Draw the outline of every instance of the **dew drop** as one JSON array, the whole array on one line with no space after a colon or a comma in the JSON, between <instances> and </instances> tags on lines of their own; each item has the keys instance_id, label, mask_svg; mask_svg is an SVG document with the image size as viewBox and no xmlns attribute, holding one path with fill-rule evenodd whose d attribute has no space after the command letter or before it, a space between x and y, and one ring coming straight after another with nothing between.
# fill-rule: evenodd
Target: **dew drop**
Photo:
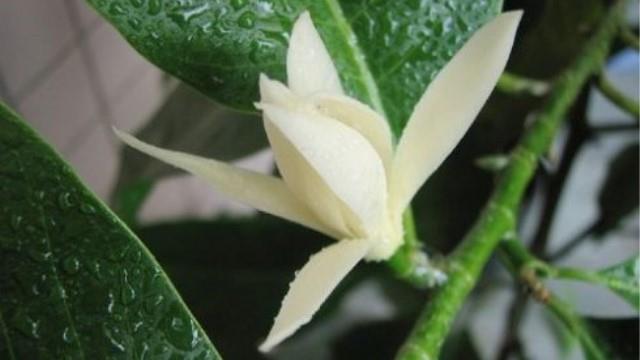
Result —
<instances>
[{"instance_id":1,"label":"dew drop","mask_svg":"<svg viewBox=\"0 0 640 360\"><path fill-rule=\"evenodd\" d=\"M109 8L109 14L113 16L115 16L124 15L126 12L122 5L118 2L113 2Z\"/></svg>"},{"instance_id":2,"label":"dew drop","mask_svg":"<svg viewBox=\"0 0 640 360\"><path fill-rule=\"evenodd\" d=\"M138 358L142 360L146 359L147 356L150 350L150 349L149 345L145 342L142 342L141 350L139 354Z\"/></svg>"},{"instance_id":3,"label":"dew drop","mask_svg":"<svg viewBox=\"0 0 640 360\"><path fill-rule=\"evenodd\" d=\"M164 300L164 296L160 294L156 294L146 299L144 303L144 307L147 312L147 313L151 314L155 313Z\"/></svg>"},{"instance_id":4,"label":"dew drop","mask_svg":"<svg viewBox=\"0 0 640 360\"><path fill-rule=\"evenodd\" d=\"M77 273L80 268L80 262L77 258L73 257L69 257L65 259L64 259L62 264L63 268L64 271L69 274L73 274Z\"/></svg>"},{"instance_id":5,"label":"dew drop","mask_svg":"<svg viewBox=\"0 0 640 360\"><path fill-rule=\"evenodd\" d=\"M39 330L40 322L33 319L23 311L19 311L19 312L15 314L11 321L12 325L21 333L26 336L31 338L38 339L39 337Z\"/></svg>"},{"instance_id":6,"label":"dew drop","mask_svg":"<svg viewBox=\"0 0 640 360\"><path fill-rule=\"evenodd\" d=\"M140 30L141 26L141 23L139 19L135 18L129 18L127 22L131 27L134 30Z\"/></svg>"},{"instance_id":7,"label":"dew drop","mask_svg":"<svg viewBox=\"0 0 640 360\"><path fill-rule=\"evenodd\" d=\"M101 281L103 278L102 271L102 267L101 263L97 262L93 262L88 268L89 272L96 280Z\"/></svg>"},{"instance_id":8,"label":"dew drop","mask_svg":"<svg viewBox=\"0 0 640 360\"><path fill-rule=\"evenodd\" d=\"M35 261L39 263L45 262L46 261L51 257L52 253L48 251L46 251L31 247L27 252L29 256L30 257Z\"/></svg>"},{"instance_id":9,"label":"dew drop","mask_svg":"<svg viewBox=\"0 0 640 360\"><path fill-rule=\"evenodd\" d=\"M128 271L124 270L122 274L121 295L121 300L123 304L127 305L134 301L136 297L136 292L129 282L128 275Z\"/></svg>"},{"instance_id":10,"label":"dew drop","mask_svg":"<svg viewBox=\"0 0 640 360\"><path fill-rule=\"evenodd\" d=\"M143 6L145 1L146 0L129 0L129 1L134 7L139 8Z\"/></svg>"},{"instance_id":11,"label":"dew drop","mask_svg":"<svg viewBox=\"0 0 640 360\"><path fill-rule=\"evenodd\" d=\"M231 0L231 6L235 9L237 10L241 8L247 4L247 0Z\"/></svg>"},{"instance_id":12,"label":"dew drop","mask_svg":"<svg viewBox=\"0 0 640 360\"><path fill-rule=\"evenodd\" d=\"M198 334L194 321L184 318L181 313L180 316L176 315L167 318L168 323L165 328L165 333L170 342L178 349L187 350L191 350L196 344L197 346Z\"/></svg>"},{"instance_id":13,"label":"dew drop","mask_svg":"<svg viewBox=\"0 0 640 360\"><path fill-rule=\"evenodd\" d=\"M254 27L256 18L254 13L250 12L244 12L238 19L238 23L240 27L247 29L253 28Z\"/></svg>"},{"instance_id":14,"label":"dew drop","mask_svg":"<svg viewBox=\"0 0 640 360\"><path fill-rule=\"evenodd\" d=\"M191 21L195 18L205 13L209 8L209 3L203 3L203 4L196 6L171 12L167 15L170 18L180 26L183 27L187 25Z\"/></svg>"},{"instance_id":15,"label":"dew drop","mask_svg":"<svg viewBox=\"0 0 640 360\"><path fill-rule=\"evenodd\" d=\"M107 311L109 314L113 314L114 313L114 309L115 303L113 293L109 292L109 293L107 296L108 300L107 301Z\"/></svg>"},{"instance_id":16,"label":"dew drop","mask_svg":"<svg viewBox=\"0 0 640 360\"><path fill-rule=\"evenodd\" d=\"M23 220L23 218L21 215L13 214L11 217L11 225L12 229L16 232L20 229L21 224Z\"/></svg>"},{"instance_id":17,"label":"dew drop","mask_svg":"<svg viewBox=\"0 0 640 360\"><path fill-rule=\"evenodd\" d=\"M106 328L104 329L104 333L113 347L115 349L121 352L125 352L126 348L125 345L125 341L122 335L122 331L118 328L114 328L110 329Z\"/></svg>"},{"instance_id":18,"label":"dew drop","mask_svg":"<svg viewBox=\"0 0 640 360\"><path fill-rule=\"evenodd\" d=\"M96 213L96 209L91 205L87 203L82 203L80 207L80 211L85 214L90 215L94 214Z\"/></svg>"},{"instance_id":19,"label":"dew drop","mask_svg":"<svg viewBox=\"0 0 640 360\"><path fill-rule=\"evenodd\" d=\"M64 192L58 195L58 205L61 210L66 210L73 206L73 204L71 200L71 194L68 192Z\"/></svg>"},{"instance_id":20,"label":"dew drop","mask_svg":"<svg viewBox=\"0 0 640 360\"><path fill-rule=\"evenodd\" d=\"M160 13L162 9L162 0L149 0L147 11L149 15L156 15Z\"/></svg>"},{"instance_id":21,"label":"dew drop","mask_svg":"<svg viewBox=\"0 0 640 360\"><path fill-rule=\"evenodd\" d=\"M62 338L65 343L70 344L73 342L73 336L70 327L65 327L62 334Z\"/></svg>"}]
</instances>

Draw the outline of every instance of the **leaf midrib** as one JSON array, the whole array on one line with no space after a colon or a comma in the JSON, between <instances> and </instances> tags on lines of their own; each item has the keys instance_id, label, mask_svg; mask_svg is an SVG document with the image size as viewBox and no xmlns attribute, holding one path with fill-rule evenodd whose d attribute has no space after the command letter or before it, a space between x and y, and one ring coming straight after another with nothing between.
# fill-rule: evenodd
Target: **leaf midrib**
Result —
<instances>
[{"instance_id":1,"label":"leaf midrib","mask_svg":"<svg viewBox=\"0 0 640 360\"><path fill-rule=\"evenodd\" d=\"M364 53L360 48L358 44L358 40L342 10L341 6L337 0L323 0L327 7L336 24L337 28L342 36L344 37L344 41L350 51L349 57L358 71L361 79L365 86L369 100L373 108L388 121L385 109L380 95L379 88L365 60L366 58Z\"/></svg>"}]
</instances>

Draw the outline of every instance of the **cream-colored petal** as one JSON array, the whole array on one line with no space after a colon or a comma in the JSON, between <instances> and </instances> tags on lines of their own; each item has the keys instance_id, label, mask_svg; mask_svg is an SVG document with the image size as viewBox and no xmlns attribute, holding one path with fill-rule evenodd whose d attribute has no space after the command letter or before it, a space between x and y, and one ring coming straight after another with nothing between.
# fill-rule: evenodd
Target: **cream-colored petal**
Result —
<instances>
[{"instance_id":1,"label":"cream-colored petal","mask_svg":"<svg viewBox=\"0 0 640 360\"><path fill-rule=\"evenodd\" d=\"M239 168L217 161L179 152L162 149L145 143L128 134L114 128L115 133L123 142L140 151L174 166L201 177L211 183L215 188L233 198L257 209L311 228L332 236L337 236L337 234L322 224L307 207L292 194L283 181L274 177Z\"/></svg>"},{"instance_id":2,"label":"cream-colored petal","mask_svg":"<svg viewBox=\"0 0 640 360\"><path fill-rule=\"evenodd\" d=\"M390 193L395 211L403 211L415 193L451 152L466 132L488 98L507 62L522 13L521 11L513 11L499 15L477 31L440 72L429 86L416 106L397 147L393 165Z\"/></svg>"},{"instance_id":3,"label":"cream-colored petal","mask_svg":"<svg viewBox=\"0 0 640 360\"><path fill-rule=\"evenodd\" d=\"M323 95L314 96L313 101L317 106L320 112L349 126L357 131L369 141L376 150L387 170L390 171L391 161L393 152L391 131L385 119L365 104L346 96L327 95Z\"/></svg>"},{"instance_id":4,"label":"cream-colored petal","mask_svg":"<svg viewBox=\"0 0 640 360\"><path fill-rule=\"evenodd\" d=\"M342 240L337 243L323 249L318 253L312 256L305 266L298 272L294 280L290 285L290 288L282 303L281 308L266 339L259 347L260 351L267 352L291 335L299 328L310 320L314 314L339 283L364 256L370 248L370 242L363 240Z\"/></svg>"},{"instance_id":5,"label":"cream-colored petal","mask_svg":"<svg viewBox=\"0 0 640 360\"><path fill-rule=\"evenodd\" d=\"M343 92L338 74L329 54L313 23L309 13L305 11L299 17L294 24L291 35L287 55L287 66L288 86L295 93L301 96L307 96L319 92L327 92L335 94L343 94Z\"/></svg>"},{"instance_id":6,"label":"cream-colored petal","mask_svg":"<svg viewBox=\"0 0 640 360\"><path fill-rule=\"evenodd\" d=\"M260 102L273 104L285 107L292 107L301 102L301 99L282 83L278 81L270 79L266 74L260 74L259 80L260 98L261 96ZM257 104L259 108L260 104Z\"/></svg>"},{"instance_id":7,"label":"cream-colored petal","mask_svg":"<svg viewBox=\"0 0 640 360\"><path fill-rule=\"evenodd\" d=\"M302 109L295 111L271 105L265 103L263 110L266 117L274 124L305 160L309 163L335 195L357 216L359 224L348 224L357 231L355 237L373 237L377 235L370 232L379 228L386 210L387 198L386 176L382 162L372 145L361 135L349 126L310 110ZM288 182L287 174L283 178Z\"/></svg>"},{"instance_id":8,"label":"cream-colored petal","mask_svg":"<svg viewBox=\"0 0 640 360\"><path fill-rule=\"evenodd\" d=\"M357 217L348 208L334 193L308 162L270 120L264 114L264 125L278 168L288 187L294 195L309 207L313 212L318 220L335 233L332 237L337 239L348 236L354 236L354 232L349 229L349 223L357 222Z\"/></svg>"}]
</instances>

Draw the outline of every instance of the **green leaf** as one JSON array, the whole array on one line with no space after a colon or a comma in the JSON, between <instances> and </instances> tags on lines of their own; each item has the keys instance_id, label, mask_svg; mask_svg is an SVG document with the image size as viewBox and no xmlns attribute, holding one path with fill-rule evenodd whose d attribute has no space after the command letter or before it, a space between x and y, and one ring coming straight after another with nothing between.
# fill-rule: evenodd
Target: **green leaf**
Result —
<instances>
[{"instance_id":1,"label":"green leaf","mask_svg":"<svg viewBox=\"0 0 640 360\"><path fill-rule=\"evenodd\" d=\"M184 304L167 277L148 251L132 233L79 180L68 165L15 114L0 103L0 359L118 359L145 358L219 359L216 350Z\"/></svg>"},{"instance_id":2,"label":"green leaf","mask_svg":"<svg viewBox=\"0 0 640 360\"><path fill-rule=\"evenodd\" d=\"M605 285L624 299L635 308L640 310L640 256L636 256L626 261L598 272L604 279Z\"/></svg>"},{"instance_id":3,"label":"green leaf","mask_svg":"<svg viewBox=\"0 0 640 360\"><path fill-rule=\"evenodd\" d=\"M138 234L163 264L190 308L216 343L221 352L230 359L247 359L264 358L257 350L257 343L266 336L295 272L305 264L311 254L316 252L329 241L325 236L302 227L268 217L243 219L218 219L212 222L188 221L147 226L137 229ZM338 300L343 289L355 278L350 273L331 300ZM331 311L327 307L326 303L321 312Z\"/></svg>"},{"instance_id":4,"label":"green leaf","mask_svg":"<svg viewBox=\"0 0 640 360\"><path fill-rule=\"evenodd\" d=\"M257 98L258 73L263 72L279 80L284 80L284 67L288 36L293 22L304 9L308 8L339 70L343 83L351 94L386 114L397 135L401 130L418 99L435 74L477 28L500 11L503 0L476 1L472 0L391 1L351 0L295 0L289 1L275 0L257 1L235 0L149 1L101 0L86 0L92 5L119 30L136 49L159 67L185 81L213 99L240 109L253 110L252 102Z\"/></svg>"},{"instance_id":5,"label":"green leaf","mask_svg":"<svg viewBox=\"0 0 640 360\"><path fill-rule=\"evenodd\" d=\"M264 133L261 120L256 116L227 109L215 103L184 84L180 84L170 95L162 106L142 129L136 132L136 137L160 147L186 152L223 161L235 160L249 155L267 146L268 142ZM121 153L121 165L114 190L114 205L118 213L128 222L132 221L138 209L156 181L165 177L181 173L179 170L160 161L150 161L149 157L130 147L123 146Z\"/></svg>"},{"instance_id":6,"label":"green leaf","mask_svg":"<svg viewBox=\"0 0 640 360\"><path fill-rule=\"evenodd\" d=\"M406 336L411 330L413 323L412 318L399 318L401 319L371 321L358 324L354 326L342 336L335 341L332 358L338 360L365 359L393 359L398 349Z\"/></svg>"},{"instance_id":7,"label":"green leaf","mask_svg":"<svg viewBox=\"0 0 640 360\"><path fill-rule=\"evenodd\" d=\"M609 165L607 176L598 195L599 217L591 231L600 237L618 226L622 220L638 208L639 197L640 197L638 185L639 181L639 154L640 148L637 142L624 148L617 154Z\"/></svg>"},{"instance_id":8,"label":"green leaf","mask_svg":"<svg viewBox=\"0 0 640 360\"><path fill-rule=\"evenodd\" d=\"M608 359L625 360L637 360L639 357L639 343L638 343L640 323L638 318L605 319L593 318L587 318L585 321L591 332L598 340L607 351L608 355Z\"/></svg>"},{"instance_id":9,"label":"green leaf","mask_svg":"<svg viewBox=\"0 0 640 360\"><path fill-rule=\"evenodd\" d=\"M256 345L267 333L295 272L305 264L309 257L331 241L325 236L300 226L267 216L249 218L217 219L213 221L185 221L140 227L137 232L161 262L191 309L207 331L216 342L218 349L229 358L246 359L261 358ZM290 340L308 343L308 336L313 336L313 330L327 322L343 321L352 324L354 319L336 319L342 301L350 290L364 283L375 284L382 289L384 298L394 308L393 315L399 317L416 317L423 304L425 294L394 278L387 269L376 264L359 264L341 283L311 322ZM326 334L326 336L312 337L315 350L326 346L341 334ZM207 294L224 294L224 296L211 296ZM237 319L250 319L243 322Z\"/></svg>"}]
</instances>

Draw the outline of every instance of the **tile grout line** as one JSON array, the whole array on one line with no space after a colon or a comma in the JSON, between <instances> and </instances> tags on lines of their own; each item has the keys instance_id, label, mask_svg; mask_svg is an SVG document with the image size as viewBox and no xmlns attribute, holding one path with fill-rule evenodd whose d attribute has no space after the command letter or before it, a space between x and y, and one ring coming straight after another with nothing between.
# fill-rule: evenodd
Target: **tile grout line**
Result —
<instances>
[{"instance_id":1,"label":"tile grout line","mask_svg":"<svg viewBox=\"0 0 640 360\"><path fill-rule=\"evenodd\" d=\"M96 20L80 31L80 33L62 47L49 63L36 72L30 81L29 81L21 88L15 91L14 96L14 102L16 106L20 105L26 97L43 84L73 53L73 52L78 46L79 41L86 37L86 34L93 32L101 22Z\"/></svg>"},{"instance_id":2,"label":"tile grout line","mask_svg":"<svg viewBox=\"0 0 640 360\"><path fill-rule=\"evenodd\" d=\"M85 70L87 74L91 91L94 97L97 101L98 111L98 121L104 129L109 130L113 122L113 115L112 110L108 102L104 85L98 75L96 61L90 48L88 47L87 36L83 36L77 40L83 64L85 65ZM82 32L82 26L80 22L80 16L75 2L65 2L65 7L69 16L72 29L77 32ZM109 142L115 150L115 141L110 137Z\"/></svg>"}]
</instances>

